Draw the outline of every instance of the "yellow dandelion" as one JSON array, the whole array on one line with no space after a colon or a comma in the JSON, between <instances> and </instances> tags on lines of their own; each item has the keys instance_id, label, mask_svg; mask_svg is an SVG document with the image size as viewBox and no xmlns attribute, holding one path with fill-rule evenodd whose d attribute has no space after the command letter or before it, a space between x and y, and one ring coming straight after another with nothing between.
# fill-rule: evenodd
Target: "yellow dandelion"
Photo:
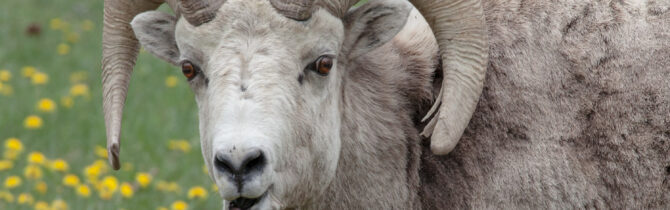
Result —
<instances>
[{"instance_id":1,"label":"yellow dandelion","mask_svg":"<svg viewBox=\"0 0 670 210\"><path fill-rule=\"evenodd\" d=\"M26 166L24 170L24 175L27 179L32 180L34 180L41 179L43 174L42 171L42 170L39 166L30 164L32 165L30 165Z\"/></svg>"},{"instance_id":2,"label":"yellow dandelion","mask_svg":"<svg viewBox=\"0 0 670 210\"><path fill-rule=\"evenodd\" d=\"M10 150L6 150L4 154L3 153L3 158L7 159L8 160L16 160L20 154L22 152L20 151Z\"/></svg>"},{"instance_id":3,"label":"yellow dandelion","mask_svg":"<svg viewBox=\"0 0 670 210\"><path fill-rule=\"evenodd\" d=\"M10 96L12 95L14 91L13 92L13 87L7 84L4 84L0 83L0 94L1 94L5 96Z\"/></svg>"},{"instance_id":4,"label":"yellow dandelion","mask_svg":"<svg viewBox=\"0 0 670 210\"><path fill-rule=\"evenodd\" d=\"M204 165L203 164L202 169L205 174L208 174L208 170L206 166Z\"/></svg>"},{"instance_id":5,"label":"yellow dandelion","mask_svg":"<svg viewBox=\"0 0 670 210\"><path fill-rule=\"evenodd\" d=\"M70 94L73 96L89 96L89 89L87 85L85 84L75 84L77 85L73 85L70 90Z\"/></svg>"},{"instance_id":6,"label":"yellow dandelion","mask_svg":"<svg viewBox=\"0 0 670 210\"><path fill-rule=\"evenodd\" d=\"M31 205L34 201L34 200L33 196L27 193L23 193L19 194L17 201L18 204L26 204Z\"/></svg>"},{"instance_id":7,"label":"yellow dandelion","mask_svg":"<svg viewBox=\"0 0 670 210\"><path fill-rule=\"evenodd\" d=\"M4 70L0 70L0 81L5 82L9 81L11 79L12 75L10 71L8 70L2 69Z\"/></svg>"},{"instance_id":8,"label":"yellow dandelion","mask_svg":"<svg viewBox=\"0 0 670 210\"><path fill-rule=\"evenodd\" d=\"M156 189L160 191L167 192L179 192L179 188L180 188L178 184L174 182L172 182L158 181L156 184Z\"/></svg>"},{"instance_id":9,"label":"yellow dandelion","mask_svg":"<svg viewBox=\"0 0 670 210\"><path fill-rule=\"evenodd\" d=\"M38 117L40 116L33 115L29 115L24 121L24 127L28 129L37 129L41 128L43 123L42 118Z\"/></svg>"},{"instance_id":10,"label":"yellow dandelion","mask_svg":"<svg viewBox=\"0 0 670 210\"><path fill-rule=\"evenodd\" d=\"M66 41L73 44L77 42L78 42L80 37L78 33L72 32L70 32L66 34Z\"/></svg>"},{"instance_id":11,"label":"yellow dandelion","mask_svg":"<svg viewBox=\"0 0 670 210\"><path fill-rule=\"evenodd\" d=\"M120 189L120 193L123 197L128 198L132 197L134 193L132 186L129 183L125 182L121 184Z\"/></svg>"},{"instance_id":12,"label":"yellow dandelion","mask_svg":"<svg viewBox=\"0 0 670 210\"><path fill-rule=\"evenodd\" d=\"M104 190L104 189L99 191L99 197L104 200L110 200L113 196L113 192L112 192L108 190Z\"/></svg>"},{"instance_id":13,"label":"yellow dandelion","mask_svg":"<svg viewBox=\"0 0 670 210\"><path fill-rule=\"evenodd\" d=\"M152 180L152 176L148 173L141 172L136 174L136 180L142 188L146 188L150 183Z\"/></svg>"},{"instance_id":14,"label":"yellow dandelion","mask_svg":"<svg viewBox=\"0 0 670 210\"><path fill-rule=\"evenodd\" d=\"M189 142L185 140L170 140L168 145L169 149L173 150L177 150L181 151L185 153L189 152L191 147Z\"/></svg>"},{"instance_id":15,"label":"yellow dandelion","mask_svg":"<svg viewBox=\"0 0 670 210\"><path fill-rule=\"evenodd\" d=\"M37 72L37 69L35 67L31 66L23 66L21 70L23 78L24 77L29 78L33 76L33 74Z\"/></svg>"},{"instance_id":16,"label":"yellow dandelion","mask_svg":"<svg viewBox=\"0 0 670 210\"><path fill-rule=\"evenodd\" d=\"M160 206L162 207L157 207L156 210L168 210L168 208L164 207Z\"/></svg>"},{"instance_id":17,"label":"yellow dandelion","mask_svg":"<svg viewBox=\"0 0 670 210\"><path fill-rule=\"evenodd\" d=\"M101 158L107 159L108 155L106 148L101 146L96 145L95 150L94 149L96 156L97 156Z\"/></svg>"},{"instance_id":18,"label":"yellow dandelion","mask_svg":"<svg viewBox=\"0 0 670 210\"><path fill-rule=\"evenodd\" d=\"M13 162L12 162L9 160L0 160L0 171L2 171L7 170L13 168Z\"/></svg>"},{"instance_id":19,"label":"yellow dandelion","mask_svg":"<svg viewBox=\"0 0 670 210\"><path fill-rule=\"evenodd\" d=\"M43 201L40 201L36 203L34 207L35 210L50 210L50 208L49 204Z\"/></svg>"},{"instance_id":20,"label":"yellow dandelion","mask_svg":"<svg viewBox=\"0 0 670 210\"><path fill-rule=\"evenodd\" d=\"M197 198L202 199L206 199L207 195L207 192L205 188L198 186L194 187L192 187L188 192L188 198L191 199Z\"/></svg>"},{"instance_id":21,"label":"yellow dandelion","mask_svg":"<svg viewBox=\"0 0 670 210\"><path fill-rule=\"evenodd\" d=\"M90 187L89 189L88 185L79 185L77 188L77 194L82 197L88 198L90 196L91 192Z\"/></svg>"},{"instance_id":22,"label":"yellow dandelion","mask_svg":"<svg viewBox=\"0 0 670 210\"><path fill-rule=\"evenodd\" d=\"M99 176L107 172L108 168L106 162L103 160L96 160L94 163L88 166L84 169L84 173L89 180L90 181L96 181Z\"/></svg>"},{"instance_id":23,"label":"yellow dandelion","mask_svg":"<svg viewBox=\"0 0 670 210\"><path fill-rule=\"evenodd\" d=\"M46 183L47 182L41 181L36 184L35 189L36 191L42 194L45 194L47 191L48 187Z\"/></svg>"},{"instance_id":24,"label":"yellow dandelion","mask_svg":"<svg viewBox=\"0 0 670 210\"><path fill-rule=\"evenodd\" d=\"M54 199L56 200L52 201L51 208L53 210L67 210L68 208L68 206L66 202L60 199Z\"/></svg>"},{"instance_id":25,"label":"yellow dandelion","mask_svg":"<svg viewBox=\"0 0 670 210\"><path fill-rule=\"evenodd\" d=\"M81 26L82 30L87 31L89 31L93 29L94 25L94 23L90 20L84 20L81 24Z\"/></svg>"},{"instance_id":26,"label":"yellow dandelion","mask_svg":"<svg viewBox=\"0 0 670 210\"><path fill-rule=\"evenodd\" d=\"M12 192L6 191L0 191L0 201L4 200L7 203L13 203L14 201L14 196L10 193Z\"/></svg>"},{"instance_id":27,"label":"yellow dandelion","mask_svg":"<svg viewBox=\"0 0 670 210\"><path fill-rule=\"evenodd\" d=\"M20 186L22 183L22 181L20 177L16 176L8 176L5 180L4 184L5 188L10 189Z\"/></svg>"},{"instance_id":28,"label":"yellow dandelion","mask_svg":"<svg viewBox=\"0 0 670 210\"><path fill-rule=\"evenodd\" d=\"M60 102L61 102L61 106L62 106L69 109L70 108L74 105L74 101L73 101L72 97L68 96L62 96Z\"/></svg>"},{"instance_id":29,"label":"yellow dandelion","mask_svg":"<svg viewBox=\"0 0 670 210\"><path fill-rule=\"evenodd\" d=\"M188 204L183 201L179 200L174 202L173 202L171 206L172 210L186 210L188 208Z\"/></svg>"},{"instance_id":30,"label":"yellow dandelion","mask_svg":"<svg viewBox=\"0 0 670 210\"><path fill-rule=\"evenodd\" d=\"M64 22L59 18L54 18L50 20L50 28L54 30L58 30L63 28L64 24Z\"/></svg>"},{"instance_id":31,"label":"yellow dandelion","mask_svg":"<svg viewBox=\"0 0 670 210\"><path fill-rule=\"evenodd\" d=\"M178 78L175 76L168 76L165 80L165 85L170 88L174 87L176 86L178 82Z\"/></svg>"},{"instance_id":32,"label":"yellow dandelion","mask_svg":"<svg viewBox=\"0 0 670 210\"><path fill-rule=\"evenodd\" d=\"M63 179L62 181L65 186L71 187L75 187L79 185L80 184L80 180L78 176L74 174L67 174Z\"/></svg>"},{"instance_id":33,"label":"yellow dandelion","mask_svg":"<svg viewBox=\"0 0 670 210\"><path fill-rule=\"evenodd\" d=\"M32 74L31 79L32 84L37 85L43 85L47 83L49 79L49 76L46 74L42 72L34 72L36 73Z\"/></svg>"},{"instance_id":34,"label":"yellow dandelion","mask_svg":"<svg viewBox=\"0 0 670 210\"><path fill-rule=\"evenodd\" d=\"M69 78L71 83L75 84L85 81L87 77L87 73L84 71L78 71L71 74L70 73L70 78Z\"/></svg>"},{"instance_id":35,"label":"yellow dandelion","mask_svg":"<svg viewBox=\"0 0 670 210\"><path fill-rule=\"evenodd\" d=\"M109 175L111 176L106 176L102 181L102 188L105 188L112 192L115 192L118 188L118 181L116 178L116 177Z\"/></svg>"},{"instance_id":36,"label":"yellow dandelion","mask_svg":"<svg viewBox=\"0 0 670 210\"><path fill-rule=\"evenodd\" d=\"M212 184L211 189L213 192L218 192L219 189L217 185L216 184Z\"/></svg>"},{"instance_id":37,"label":"yellow dandelion","mask_svg":"<svg viewBox=\"0 0 670 210\"><path fill-rule=\"evenodd\" d=\"M99 168L102 173L106 173L108 168L107 161L105 160L99 159L93 162L95 163L91 164Z\"/></svg>"},{"instance_id":38,"label":"yellow dandelion","mask_svg":"<svg viewBox=\"0 0 670 210\"><path fill-rule=\"evenodd\" d=\"M85 168L84 173L85 174L87 178L92 179L97 177L102 174L100 167L94 166L96 165L92 165Z\"/></svg>"},{"instance_id":39,"label":"yellow dandelion","mask_svg":"<svg viewBox=\"0 0 670 210\"><path fill-rule=\"evenodd\" d=\"M60 55L65 55L69 53L70 51L70 46L68 44L62 43L57 46L57 53Z\"/></svg>"},{"instance_id":40,"label":"yellow dandelion","mask_svg":"<svg viewBox=\"0 0 670 210\"><path fill-rule=\"evenodd\" d=\"M55 171L65 172L66 171L69 169L69 165L65 160L61 159L57 159L50 162L50 168Z\"/></svg>"},{"instance_id":41,"label":"yellow dandelion","mask_svg":"<svg viewBox=\"0 0 670 210\"><path fill-rule=\"evenodd\" d=\"M45 164L47 160L45 156L42 153L38 152L32 152L28 155L28 159L29 163L38 164Z\"/></svg>"},{"instance_id":42,"label":"yellow dandelion","mask_svg":"<svg viewBox=\"0 0 670 210\"><path fill-rule=\"evenodd\" d=\"M23 151L23 145L21 141L17 138L12 137L5 140L5 149L12 151Z\"/></svg>"},{"instance_id":43,"label":"yellow dandelion","mask_svg":"<svg viewBox=\"0 0 670 210\"><path fill-rule=\"evenodd\" d=\"M38 110L44 112L52 112L54 111L56 106L54 101L48 98L44 98L40 100L37 105Z\"/></svg>"}]
</instances>

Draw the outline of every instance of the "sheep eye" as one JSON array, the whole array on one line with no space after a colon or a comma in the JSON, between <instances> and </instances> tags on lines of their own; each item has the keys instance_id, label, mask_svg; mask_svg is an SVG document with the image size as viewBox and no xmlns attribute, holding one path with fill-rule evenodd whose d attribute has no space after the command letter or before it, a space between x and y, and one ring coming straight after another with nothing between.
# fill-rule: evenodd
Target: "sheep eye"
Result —
<instances>
[{"instance_id":1,"label":"sheep eye","mask_svg":"<svg viewBox=\"0 0 670 210\"><path fill-rule=\"evenodd\" d=\"M321 56L311 65L310 65L314 71L320 75L324 76L328 75L333 65L333 58L330 56Z\"/></svg>"},{"instance_id":2,"label":"sheep eye","mask_svg":"<svg viewBox=\"0 0 670 210\"><path fill-rule=\"evenodd\" d=\"M198 72L198 70L197 66L196 66L189 61L186 61L182 62L182 72L186 78L190 81L192 79L197 76Z\"/></svg>"}]
</instances>

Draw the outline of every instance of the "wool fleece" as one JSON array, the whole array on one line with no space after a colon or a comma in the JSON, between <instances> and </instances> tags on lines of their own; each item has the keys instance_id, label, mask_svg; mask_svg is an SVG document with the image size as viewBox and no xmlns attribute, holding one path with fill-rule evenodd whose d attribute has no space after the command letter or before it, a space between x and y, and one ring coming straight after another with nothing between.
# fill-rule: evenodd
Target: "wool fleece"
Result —
<instances>
[{"instance_id":1,"label":"wool fleece","mask_svg":"<svg viewBox=\"0 0 670 210\"><path fill-rule=\"evenodd\" d=\"M430 152L428 139L423 140L420 171L420 197L424 209L487 209L491 208L514 209L670 209L670 0L568 0L562 1L486 0L484 4L490 44L489 63L483 92L472 120L454 151L445 156L434 156Z\"/></svg>"}]
</instances>

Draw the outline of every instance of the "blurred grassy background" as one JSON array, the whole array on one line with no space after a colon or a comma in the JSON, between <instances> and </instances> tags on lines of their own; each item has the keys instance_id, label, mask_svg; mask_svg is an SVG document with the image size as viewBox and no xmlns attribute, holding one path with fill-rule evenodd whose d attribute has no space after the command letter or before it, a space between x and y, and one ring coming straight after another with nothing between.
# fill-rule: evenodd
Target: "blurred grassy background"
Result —
<instances>
[{"instance_id":1,"label":"blurred grassy background","mask_svg":"<svg viewBox=\"0 0 670 210\"><path fill-rule=\"evenodd\" d=\"M156 209L160 207L170 208L175 201L184 201L190 209L221 209L221 200L213 190L211 181L204 171L198 138L197 110L192 94L178 69L163 62L144 52L140 53L130 85L130 90L124 112L121 155L123 166L119 172L94 164L95 160L106 160L100 155L96 155L95 148L105 147L105 130L103 121L100 76L102 16L103 1L47 0L10 0L1 2L0 13L0 73L5 75L11 74L11 78L0 82L0 140L3 144L1 161L10 162L10 167L0 167L0 209L32 209L46 202L51 208L63 201L69 209ZM123 197L118 187L111 198L102 198L97 187L106 176L114 176L120 183L127 182L133 187L133 196ZM90 198L78 195L75 188L63 185L63 179L66 174L73 174L79 177L81 184L91 187ZM138 173L150 173L154 177L146 188L141 188L135 179ZM11 149L7 147L12 137L22 142L22 152L15 157L11 157ZM199 186L209 192L205 199L189 198L189 189ZM34 76L23 77L21 70L32 67L48 76L48 81ZM58 158L68 162L69 169L62 171L51 168L50 163ZM26 127L25 122L29 116L36 116L42 119L42 125L32 129ZM102 172L97 181L89 179L84 169L95 166ZM43 163L29 163L30 152L40 152L48 159ZM25 174L29 165L37 165L43 174L38 178L33 174ZM18 176L22 182L17 186L12 186L10 176ZM35 188L42 182L47 184L47 190L43 192ZM26 195L33 197L32 202L28 202ZM49 112L49 100L54 103ZM42 105L42 111L38 106L43 98ZM180 189L164 189L174 188L176 183Z\"/></svg>"}]
</instances>

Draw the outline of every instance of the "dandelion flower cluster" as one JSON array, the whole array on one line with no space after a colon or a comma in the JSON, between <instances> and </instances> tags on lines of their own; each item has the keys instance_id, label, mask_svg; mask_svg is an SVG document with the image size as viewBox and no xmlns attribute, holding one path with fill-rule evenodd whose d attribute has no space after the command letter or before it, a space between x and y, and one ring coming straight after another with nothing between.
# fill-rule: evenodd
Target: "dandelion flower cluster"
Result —
<instances>
[{"instance_id":1,"label":"dandelion flower cluster","mask_svg":"<svg viewBox=\"0 0 670 210\"><path fill-rule=\"evenodd\" d=\"M39 181L35 186L35 190L41 194L45 194L46 193L48 189L48 185L43 181Z\"/></svg>"},{"instance_id":2,"label":"dandelion flower cluster","mask_svg":"<svg viewBox=\"0 0 670 210\"><path fill-rule=\"evenodd\" d=\"M7 82L11 79L12 75L10 71L5 69L1 70L0 71L0 82Z\"/></svg>"},{"instance_id":3,"label":"dandelion flower cluster","mask_svg":"<svg viewBox=\"0 0 670 210\"><path fill-rule=\"evenodd\" d=\"M26 166L24 170L24 175L27 179L32 180L37 180L42 178L43 174L42 170L39 166L30 164L32 165L30 165Z\"/></svg>"},{"instance_id":4,"label":"dandelion flower cluster","mask_svg":"<svg viewBox=\"0 0 670 210\"><path fill-rule=\"evenodd\" d=\"M28 129L38 129L42 127L43 122L41 117L35 115L31 115L27 117L26 118L24 121L24 127Z\"/></svg>"},{"instance_id":5,"label":"dandelion flower cluster","mask_svg":"<svg viewBox=\"0 0 670 210\"><path fill-rule=\"evenodd\" d=\"M89 96L89 89L87 85L83 84L77 84L73 86L72 86L70 90L71 97L72 96Z\"/></svg>"},{"instance_id":6,"label":"dandelion flower cluster","mask_svg":"<svg viewBox=\"0 0 670 210\"><path fill-rule=\"evenodd\" d=\"M77 188L77 194L81 196L86 198L90 197L91 192L89 187L87 186L89 185L79 185Z\"/></svg>"},{"instance_id":7,"label":"dandelion flower cluster","mask_svg":"<svg viewBox=\"0 0 670 210\"><path fill-rule=\"evenodd\" d=\"M152 180L152 176L148 173L140 172L141 173L137 173L136 177L136 181L139 183L140 187L145 188L150 184Z\"/></svg>"},{"instance_id":8,"label":"dandelion flower cluster","mask_svg":"<svg viewBox=\"0 0 670 210\"><path fill-rule=\"evenodd\" d=\"M28 159L29 163L36 164L45 164L47 160L46 161L46 157L41 153L39 152L32 152L28 155Z\"/></svg>"},{"instance_id":9,"label":"dandelion flower cluster","mask_svg":"<svg viewBox=\"0 0 670 210\"><path fill-rule=\"evenodd\" d=\"M205 188L198 186L194 187L192 187L188 192L188 198L191 199L197 199L195 198L202 199L206 199L207 197L207 191Z\"/></svg>"},{"instance_id":10,"label":"dandelion flower cluster","mask_svg":"<svg viewBox=\"0 0 670 210\"><path fill-rule=\"evenodd\" d=\"M165 80L165 85L170 88L175 87L177 85L178 81L177 77L175 76L168 76Z\"/></svg>"},{"instance_id":11,"label":"dandelion flower cluster","mask_svg":"<svg viewBox=\"0 0 670 210\"><path fill-rule=\"evenodd\" d=\"M87 31L91 31L94 27L94 23L90 20L84 20L81 24L81 26L82 30Z\"/></svg>"},{"instance_id":12,"label":"dandelion flower cluster","mask_svg":"<svg viewBox=\"0 0 670 210\"><path fill-rule=\"evenodd\" d=\"M31 78L36 71L37 73L37 69L35 67L31 66L23 66L21 70L22 76L27 78Z\"/></svg>"},{"instance_id":13,"label":"dandelion flower cluster","mask_svg":"<svg viewBox=\"0 0 670 210\"><path fill-rule=\"evenodd\" d=\"M34 197L31 195L27 193L20 193L17 199L17 203L20 204L27 204L29 205L33 203L34 201Z\"/></svg>"},{"instance_id":14,"label":"dandelion flower cluster","mask_svg":"<svg viewBox=\"0 0 670 210\"><path fill-rule=\"evenodd\" d=\"M173 202L171 206L172 210L186 210L188 208L188 204L183 201L179 200L174 202Z\"/></svg>"},{"instance_id":15,"label":"dandelion flower cluster","mask_svg":"<svg viewBox=\"0 0 670 210\"><path fill-rule=\"evenodd\" d=\"M70 47L69 45L65 43L62 43L57 46L57 53L60 55L67 55L70 51Z\"/></svg>"},{"instance_id":16,"label":"dandelion flower cluster","mask_svg":"<svg viewBox=\"0 0 670 210\"><path fill-rule=\"evenodd\" d=\"M51 206L50 208L49 204L43 201L40 201L36 203L34 207L35 210L50 210Z\"/></svg>"},{"instance_id":17,"label":"dandelion flower cluster","mask_svg":"<svg viewBox=\"0 0 670 210\"><path fill-rule=\"evenodd\" d=\"M74 174L67 174L63 179L63 184L66 186L71 187L75 187L79 186L80 182L80 180L78 176Z\"/></svg>"},{"instance_id":18,"label":"dandelion flower cluster","mask_svg":"<svg viewBox=\"0 0 670 210\"><path fill-rule=\"evenodd\" d=\"M63 129L56 119L67 119L77 113L86 113L91 110L77 110L79 104L89 102L93 91L98 91L95 81L90 80L89 73L94 71L73 69L90 63L68 61L86 51L85 47L93 40L85 32L95 30L96 25L93 20L84 19L69 21L64 18L51 18L44 27L52 29L43 33L50 39L40 39L38 46L41 50L46 49L51 56L37 56L64 62L39 61L33 58L34 63L15 63L9 60L6 67L0 65L0 101L10 103L9 112L14 112L16 108L13 103L22 103L19 110L1 122L10 126L8 132L0 128L0 138L4 139L0 159L0 209L24 209L51 210L108 208L108 204L114 205L121 201L133 202L157 195L167 195L157 209L165 210L169 209L178 210L193 208L203 209L209 193L206 187L178 182L160 175L171 173L162 167L143 168L147 165L124 163L123 171L112 171L107 162L108 155L105 146L95 146L83 153L71 150L57 151L65 146L60 145L43 150L35 149L52 146L53 142L62 138L71 138L80 141L87 141L97 137L76 134L64 136L52 131L61 129L68 132L74 130L67 127ZM184 155L193 148L188 140L169 140L169 149ZM179 86L181 80L176 76L165 76L164 84L171 88ZM79 160L68 162L72 158L90 158L96 158L86 164ZM15 89L21 97L12 99ZM40 28L40 23L33 23L30 27ZM91 127L81 126L82 130L91 130ZM53 41L49 44L42 46L44 41ZM56 39L50 38L60 33ZM64 155L59 158L52 155Z\"/></svg>"},{"instance_id":19,"label":"dandelion flower cluster","mask_svg":"<svg viewBox=\"0 0 670 210\"><path fill-rule=\"evenodd\" d=\"M50 162L50 168L55 171L64 172L68 170L69 169L69 165L65 160L61 159L57 159Z\"/></svg>"},{"instance_id":20,"label":"dandelion flower cluster","mask_svg":"<svg viewBox=\"0 0 670 210\"><path fill-rule=\"evenodd\" d=\"M120 189L120 193L123 197L128 198L132 197L134 193L133 187L129 183L125 182L121 184Z\"/></svg>"},{"instance_id":21,"label":"dandelion flower cluster","mask_svg":"<svg viewBox=\"0 0 670 210\"><path fill-rule=\"evenodd\" d=\"M31 74L31 80L32 84L37 85L42 85L46 84L49 80L49 76L45 73L39 72L33 72L35 73Z\"/></svg>"},{"instance_id":22,"label":"dandelion flower cluster","mask_svg":"<svg viewBox=\"0 0 670 210\"><path fill-rule=\"evenodd\" d=\"M170 140L168 146L169 149L172 150L181 151L185 153L189 152L191 147L189 142L185 140Z\"/></svg>"},{"instance_id":23,"label":"dandelion flower cluster","mask_svg":"<svg viewBox=\"0 0 670 210\"><path fill-rule=\"evenodd\" d=\"M48 98L43 98L38 102L37 107L39 111L46 112L51 113L49 112L54 112L56 105L54 101Z\"/></svg>"}]
</instances>

